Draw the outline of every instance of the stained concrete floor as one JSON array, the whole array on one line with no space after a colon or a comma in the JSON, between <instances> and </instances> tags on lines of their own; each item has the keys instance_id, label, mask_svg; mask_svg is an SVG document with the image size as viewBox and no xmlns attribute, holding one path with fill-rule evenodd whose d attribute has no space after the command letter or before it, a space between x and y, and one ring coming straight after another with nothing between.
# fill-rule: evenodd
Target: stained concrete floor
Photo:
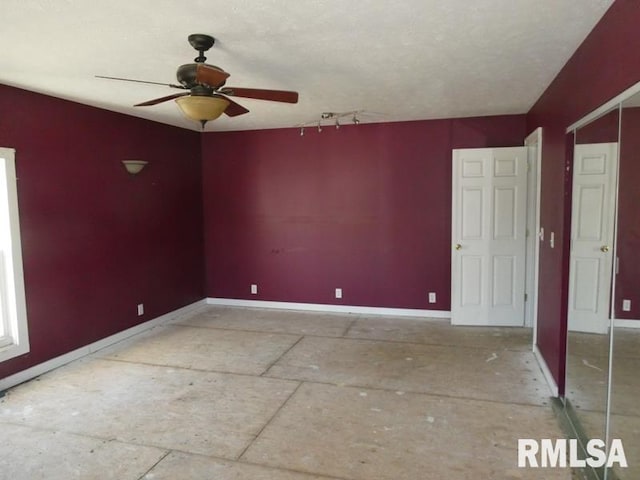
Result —
<instances>
[{"instance_id":1,"label":"stained concrete floor","mask_svg":"<svg viewBox=\"0 0 640 480\"><path fill-rule=\"evenodd\" d=\"M9 390L0 401L0 478L16 480L61 479L173 480L178 479L253 480L361 480L484 479L570 479L572 473L565 469L517 469L517 438L564 438L550 405L550 392L530 350L530 331L523 329L504 329L451 327L444 321L215 307L208 307L167 325L161 326Z\"/></svg>"}]
</instances>

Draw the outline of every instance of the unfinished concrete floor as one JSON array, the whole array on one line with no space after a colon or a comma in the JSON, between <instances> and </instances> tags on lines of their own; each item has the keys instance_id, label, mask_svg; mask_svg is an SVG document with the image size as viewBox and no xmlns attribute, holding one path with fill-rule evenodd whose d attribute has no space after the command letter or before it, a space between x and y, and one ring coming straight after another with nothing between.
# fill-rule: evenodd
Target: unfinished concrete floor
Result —
<instances>
[{"instance_id":1,"label":"unfinished concrete floor","mask_svg":"<svg viewBox=\"0 0 640 480\"><path fill-rule=\"evenodd\" d=\"M536 479L570 479L572 473L566 469L517 469L517 438L563 438L550 404L550 393L531 351L529 330L450 327L447 321L208 307L63 367L8 391L0 401L0 478L16 480L97 479L309 480Z\"/></svg>"}]
</instances>

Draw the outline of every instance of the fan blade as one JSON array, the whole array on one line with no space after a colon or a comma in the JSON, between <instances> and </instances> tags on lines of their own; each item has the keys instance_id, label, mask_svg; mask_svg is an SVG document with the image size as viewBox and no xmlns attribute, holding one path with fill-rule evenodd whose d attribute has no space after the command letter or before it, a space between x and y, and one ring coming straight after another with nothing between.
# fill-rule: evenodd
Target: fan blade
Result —
<instances>
[{"instance_id":1,"label":"fan blade","mask_svg":"<svg viewBox=\"0 0 640 480\"><path fill-rule=\"evenodd\" d=\"M96 78L108 79L112 80L125 81L139 83L159 85L171 87L171 88L186 89L184 86L175 84L169 84L158 82L140 80L124 78L96 75Z\"/></svg>"},{"instance_id":2,"label":"fan blade","mask_svg":"<svg viewBox=\"0 0 640 480\"><path fill-rule=\"evenodd\" d=\"M134 105L135 107L144 106L150 106L158 104L167 101L178 98L180 97L189 95L188 91L183 93L180 93L167 96L151 100L138 104Z\"/></svg>"},{"instance_id":3,"label":"fan blade","mask_svg":"<svg viewBox=\"0 0 640 480\"><path fill-rule=\"evenodd\" d=\"M230 102L224 112L227 116L233 117L248 113L249 113L249 110L237 103L228 98L225 97L226 100Z\"/></svg>"},{"instance_id":4,"label":"fan blade","mask_svg":"<svg viewBox=\"0 0 640 480\"><path fill-rule=\"evenodd\" d=\"M236 96L255 99L265 100L288 103L298 103L298 93L291 91L271 90L259 89L245 88L225 87L218 92L220 93L232 96Z\"/></svg>"},{"instance_id":5,"label":"fan blade","mask_svg":"<svg viewBox=\"0 0 640 480\"><path fill-rule=\"evenodd\" d=\"M196 82L200 84L205 84L214 89L219 87L223 85L230 74L222 70L208 65L202 64L198 64L196 68Z\"/></svg>"}]
</instances>

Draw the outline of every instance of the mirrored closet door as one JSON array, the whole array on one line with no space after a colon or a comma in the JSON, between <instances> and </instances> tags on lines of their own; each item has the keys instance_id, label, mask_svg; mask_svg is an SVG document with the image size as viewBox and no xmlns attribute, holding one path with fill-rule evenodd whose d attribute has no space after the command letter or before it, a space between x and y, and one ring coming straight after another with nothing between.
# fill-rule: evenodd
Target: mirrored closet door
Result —
<instances>
[{"instance_id":1,"label":"mirrored closet door","mask_svg":"<svg viewBox=\"0 0 640 480\"><path fill-rule=\"evenodd\" d=\"M614 439L621 440L629 466L621 469L617 463L612 468L587 469L586 475L602 480L640 479L640 85L636 85L576 124L569 132L573 141L571 231L565 411L583 445L590 439L604 439L609 446Z\"/></svg>"}]
</instances>

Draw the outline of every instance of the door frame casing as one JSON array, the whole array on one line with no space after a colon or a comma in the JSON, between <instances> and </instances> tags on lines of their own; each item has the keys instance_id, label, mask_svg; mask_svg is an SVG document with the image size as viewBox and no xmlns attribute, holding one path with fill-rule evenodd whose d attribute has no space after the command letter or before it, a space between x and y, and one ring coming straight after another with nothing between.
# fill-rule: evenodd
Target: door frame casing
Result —
<instances>
[{"instance_id":1,"label":"door frame casing","mask_svg":"<svg viewBox=\"0 0 640 480\"><path fill-rule=\"evenodd\" d=\"M543 141L543 127L538 127L526 137L524 143L528 147L536 146L536 155L530 158L528 185L527 223L530 230L527 245L527 253L526 274L527 278L526 289L531 308L525 310L525 325L532 328L532 350L554 398L560 396L558 386L538 346L538 316L539 308L538 303L539 291L540 254L541 244L544 240L544 234L541 224L542 149ZM531 312L527 319L526 313Z\"/></svg>"},{"instance_id":2,"label":"door frame casing","mask_svg":"<svg viewBox=\"0 0 640 480\"><path fill-rule=\"evenodd\" d=\"M527 227L529 231L526 250L527 259L526 264L526 279L525 288L528 298L530 309L525 304L525 326L532 328L533 332L532 344L534 348L537 344L539 273L540 244L542 237L540 218L541 192L542 146L543 132L542 127L538 127L525 138L523 145L536 148L536 155L529 158L527 208Z\"/></svg>"}]
</instances>

